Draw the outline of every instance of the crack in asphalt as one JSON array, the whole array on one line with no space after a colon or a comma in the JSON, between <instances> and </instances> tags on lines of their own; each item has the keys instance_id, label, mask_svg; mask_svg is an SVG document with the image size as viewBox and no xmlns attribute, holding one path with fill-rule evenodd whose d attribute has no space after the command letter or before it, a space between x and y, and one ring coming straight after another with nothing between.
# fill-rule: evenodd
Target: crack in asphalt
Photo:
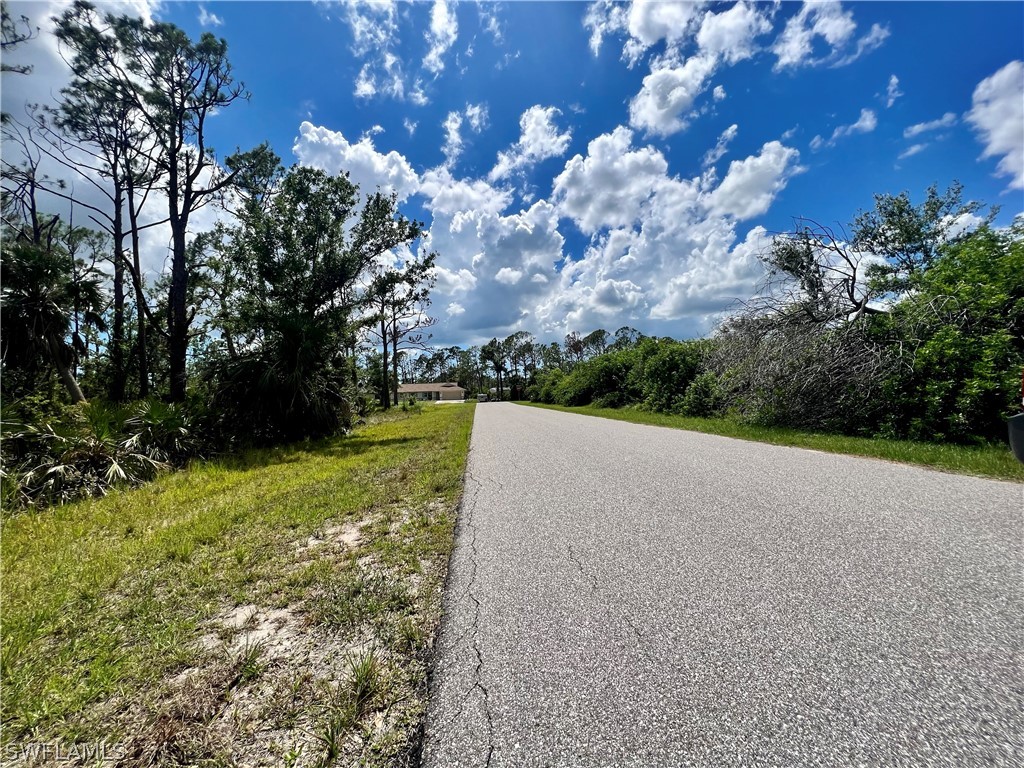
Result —
<instances>
[{"instance_id":1,"label":"crack in asphalt","mask_svg":"<svg viewBox=\"0 0 1024 768\"><path fill-rule=\"evenodd\" d=\"M474 518L476 509L477 499L484 486L467 468L466 478L474 483L475 489L471 499L463 507L465 527L470 532L469 543L469 559L471 570L465 592L459 601L467 596L473 603L473 616L469 631L463 633L453 645L457 648L471 638L470 645L476 657L473 684L460 700L458 709L447 725L453 725L460 720L464 713L466 703L475 690L479 690L482 695L483 712L487 723L487 754L484 764L485 768L490 766L494 751L493 734L493 715L490 708L489 691L483 682L483 655L479 645L480 601L473 591L479 566L477 541L478 531ZM500 490L502 484L496 483Z\"/></svg>"},{"instance_id":2,"label":"crack in asphalt","mask_svg":"<svg viewBox=\"0 0 1024 768\"><path fill-rule=\"evenodd\" d=\"M582 560L574 549L572 544L567 544L567 550L570 561L574 563L582 576L590 582L592 591L595 594L599 592L599 583L596 575L592 572L587 570L584 565ZM615 611L610 608L604 608L604 612L613 620L618 617L625 623L636 636L638 640L644 639L644 635L631 617L624 610Z\"/></svg>"},{"instance_id":3,"label":"crack in asphalt","mask_svg":"<svg viewBox=\"0 0 1024 768\"><path fill-rule=\"evenodd\" d=\"M598 582L596 576L592 573L588 573L584 567L583 562L575 552L571 544L567 545L569 558L577 567L582 575L591 582L593 592L598 592Z\"/></svg>"}]
</instances>

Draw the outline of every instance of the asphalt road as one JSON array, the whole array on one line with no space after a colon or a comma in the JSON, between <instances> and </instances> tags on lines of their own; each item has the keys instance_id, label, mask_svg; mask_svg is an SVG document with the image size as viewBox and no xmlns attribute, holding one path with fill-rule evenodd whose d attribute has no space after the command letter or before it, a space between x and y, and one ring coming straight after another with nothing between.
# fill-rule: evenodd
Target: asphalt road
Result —
<instances>
[{"instance_id":1,"label":"asphalt road","mask_svg":"<svg viewBox=\"0 0 1024 768\"><path fill-rule=\"evenodd\" d=\"M429 768L456 766L927 766L1024 765L1024 486L947 474L889 463L497 403L478 405L431 692L422 763Z\"/></svg>"}]
</instances>

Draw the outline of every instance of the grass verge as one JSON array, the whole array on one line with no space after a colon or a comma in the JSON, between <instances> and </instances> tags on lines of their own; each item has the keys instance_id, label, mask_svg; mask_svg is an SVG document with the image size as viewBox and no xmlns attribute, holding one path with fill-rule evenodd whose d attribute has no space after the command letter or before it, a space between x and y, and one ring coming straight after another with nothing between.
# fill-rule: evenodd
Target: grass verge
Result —
<instances>
[{"instance_id":1,"label":"grass verge","mask_svg":"<svg viewBox=\"0 0 1024 768\"><path fill-rule=\"evenodd\" d=\"M614 409L589 406L571 407L525 402L519 402L524 405L637 423L668 427L767 443L875 458L928 467L950 472L1024 482L1024 465L1017 461L1007 446L962 446L811 433L788 429L753 425L727 419L698 418L644 411L630 408Z\"/></svg>"},{"instance_id":2,"label":"grass verge","mask_svg":"<svg viewBox=\"0 0 1024 768\"><path fill-rule=\"evenodd\" d=\"M98 744L123 764L293 765L403 765L413 760L425 705L426 662L440 614L440 601L469 441L474 404L388 413L347 436L313 444L249 453L166 476L142 488L64 507L16 515L2 521L2 568L2 736L5 753L31 763L32 746L46 742L68 751Z\"/></svg>"}]
</instances>

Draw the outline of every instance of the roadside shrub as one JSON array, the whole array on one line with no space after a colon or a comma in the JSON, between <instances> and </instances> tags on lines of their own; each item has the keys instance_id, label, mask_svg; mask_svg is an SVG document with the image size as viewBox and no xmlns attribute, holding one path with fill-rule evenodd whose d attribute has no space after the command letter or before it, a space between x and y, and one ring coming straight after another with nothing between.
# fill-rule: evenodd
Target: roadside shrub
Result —
<instances>
[{"instance_id":1,"label":"roadside shrub","mask_svg":"<svg viewBox=\"0 0 1024 768\"><path fill-rule=\"evenodd\" d=\"M916 440L971 442L980 439L1006 440L1005 418L1019 411L1020 377L1024 364L1024 221L1005 233L984 228L945 249L933 266L919 279L916 292L896 306L889 325L905 341L908 362L886 384L887 415L883 429Z\"/></svg>"},{"instance_id":2,"label":"roadside shrub","mask_svg":"<svg viewBox=\"0 0 1024 768\"><path fill-rule=\"evenodd\" d=\"M186 463L188 459L199 454L203 447L192 430L190 416L184 408L154 400L131 405L112 405L97 401L69 407L57 416L25 424L5 423L0 455L3 477L2 497L5 508L62 504L84 498L106 494L109 489L120 486L136 486L154 478L160 471Z\"/></svg>"},{"instance_id":3,"label":"roadside shrub","mask_svg":"<svg viewBox=\"0 0 1024 768\"><path fill-rule=\"evenodd\" d=\"M14 506L62 504L90 496L104 495L110 488L121 485L137 485L150 479L167 466L160 451L143 445L141 440L125 433L125 426L129 413L126 409L93 402L83 404L71 410L64 419L20 426L8 425L3 443L4 502Z\"/></svg>"},{"instance_id":4,"label":"roadside shrub","mask_svg":"<svg viewBox=\"0 0 1024 768\"><path fill-rule=\"evenodd\" d=\"M555 403L555 393L558 386L565 376L565 372L558 368L547 370L536 371L535 383L527 389L527 395L531 401L551 404Z\"/></svg>"},{"instance_id":5,"label":"roadside shrub","mask_svg":"<svg viewBox=\"0 0 1024 768\"><path fill-rule=\"evenodd\" d=\"M717 375L711 371L705 371L695 377L687 388L681 403L681 410L684 415L707 418L720 414L724 401L722 390Z\"/></svg>"},{"instance_id":6,"label":"roadside shrub","mask_svg":"<svg viewBox=\"0 0 1024 768\"><path fill-rule=\"evenodd\" d=\"M699 372L702 361L702 350L698 343L690 342L674 342L667 339L659 342L655 351L644 361L641 377L643 406L654 411L675 413L680 412L684 395L687 388Z\"/></svg>"},{"instance_id":7,"label":"roadside shrub","mask_svg":"<svg viewBox=\"0 0 1024 768\"><path fill-rule=\"evenodd\" d=\"M208 451L209 446L196 431L190 411L185 407L151 398L136 405L123 423L123 429L127 436L126 445L130 449L143 451L160 462L181 467L190 459Z\"/></svg>"},{"instance_id":8,"label":"roadside shrub","mask_svg":"<svg viewBox=\"0 0 1024 768\"><path fill-rule=\"evenodd\" d=\"M626 381L630 372L630 361L628 353L608 353L580 363L574 367L573 371L562 379L557 386L554 393L555 402L562 405L571 406L587 405L599 398L614 398L616 403L623 404L630 400Z\"/></svg>"},{"instance_id":9,"label":"roadside shrub","mask_svg":"<svg viewBox=\"0 0 1024 768\"><path fill-rule=\"evenodd\" d=\"M351 385L346 385L339 365L332 359L324 362L320 348L327 341L314 334L306 337L296 331L295 337L277 338L234 360L223 359L214 362L207 371L213 393L211 409L221 420L219 427L233 448L251 445L271 445L328 436L343 432L351 427Z\"/></svg>"}]
</instances>

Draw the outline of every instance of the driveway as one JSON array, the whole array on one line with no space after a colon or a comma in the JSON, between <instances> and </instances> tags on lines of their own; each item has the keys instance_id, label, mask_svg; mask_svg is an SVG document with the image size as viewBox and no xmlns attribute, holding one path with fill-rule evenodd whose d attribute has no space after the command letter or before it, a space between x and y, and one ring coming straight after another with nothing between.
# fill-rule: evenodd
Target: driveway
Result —
<instances>
[{"instance_id":1,"label":"driveway","mask_svg":"<svg viewBox=\"0 0 1024 768\"><path fill-rule=\"evenodd\" d=\"M425 766L924 766L1023 765L1024 761L1022 642L1024 635L1024 485L947 474L880 461L788 448L500 403L478 405L435 665L423 752Z\"/></svg>"}]
</instances>

